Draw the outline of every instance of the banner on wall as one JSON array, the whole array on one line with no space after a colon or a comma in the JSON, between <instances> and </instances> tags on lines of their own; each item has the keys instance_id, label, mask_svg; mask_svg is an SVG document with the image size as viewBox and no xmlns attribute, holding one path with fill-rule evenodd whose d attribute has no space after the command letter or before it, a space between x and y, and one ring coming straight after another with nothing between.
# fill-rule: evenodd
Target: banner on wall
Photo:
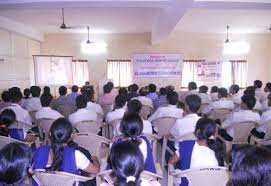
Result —
<instances>
[{"instance_id":1,"label":"banner on wall","mask_svg":"<svg viewBox=\"0 0 271 186\"><path fill-rule=\"evenodd\" d=\"M220 60L216 61L202 61L197 63L197 80L200 81L214 81L221 80L222 74L222 61L218 61Z\"/></svg>"},{"instance_id":2,"label":"banner on wall","mask_svg":"<svg viewBox=\"0 0 271 186\"><path fill-rule=\"evenodd\" d=\"M162 78L160 77L169 78L181 78L183 60L179 54L134 54L133 57L133 78Z\"/></svg>"}]
</instances>

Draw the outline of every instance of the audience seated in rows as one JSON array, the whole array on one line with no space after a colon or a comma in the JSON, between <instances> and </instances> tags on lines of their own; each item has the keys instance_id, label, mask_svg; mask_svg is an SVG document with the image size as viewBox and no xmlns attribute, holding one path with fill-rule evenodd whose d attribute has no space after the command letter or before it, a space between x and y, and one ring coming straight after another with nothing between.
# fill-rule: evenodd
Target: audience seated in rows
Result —
<instances>
[{"instance_id":1,"label":"audience seated in rows","mask_svg":"<svg viewBox=\"0 0 271 186\"><path fill-rule=\"evenodd\" d=\"M208 91L208 87L204 85L203 85L199 87L199 91L198 95L201 99L201 104L210 104L212 101L211 96L207 93Z\"/></svg>"},{"instance_id":2,"label":"audience seated in rows","mask_svg":"<svg viewBox=\"0 0 271 186\"><path fill-rule=\"evenodd\" d=\"M25 110L26 108L27 100L29 99L31 94L31 90L29 88L25 88L23 92L23 97L21 101L21 105Z\"/></svg>"},{"instance_id":3,"label":"audience seated in rows","mask_svg":"<svg viewBox=\"0 0 271 186\"><path fill-rule=\"evenodd\" d=\"M68 96L67 94L68 103L69 101L71 108L72 106L71 113L74 113L75 112L77 107L76 106L76 99L79 94L78 92L79 88L77 85L73 85L71 89L72 91Z\"/></svg>"},{"instance_id":4,"label":"audience seated in rows","mask_svg":"<svg viewBox=\"0 0 271 186\"><path fill-rule=\"evenodd\" d=\"M266 93L261 89L262 85L262 81L258 80L256 80L254 81L255 93L256 99L261 102L263 102L266 98Z\"/></svg>"},{"instance_id":5,"label":"audience seated in rows","mask_svg":"<svg viewBox=\"0 0 271 186\"><path fill-rule=\"evenodd\" d=\"M30 112L35 112L41 110L41 104L40 100L41 88L37 86L32 86L30 89L31 93L31 97L28 99L26 101L25 109Z\"/></svg>"},{"instance_id":6,"label":"audience seated in rows","mask_svg":"<svg viewBox=\"0 0 271 186\"><path fill-rule=\"evenodd\" d=\"M239 106L237 105L239 105L241 104L241 100L242 94L239 93L240 88L239 87L238 85L234 84L235 85L231 85L231 87L229 89L229 95L230 93L229 99L232 100L235 105L235 108Z\"/></svg>"},{"instance_id":7,"label":"audience seated in rows","mask_svg":"<svg viewBox=\"0 0 271 186\"><path fill-rule=\"evenodd\" d=\"M147 88L143 87L139 90L139 96L137 97L132 98L132 99L136 99L140 101L142 104L143 105L147 106L153 109L154 107L154 106L152 101L153 100L148 97L147 96L148 92Z\"/></svg>"}]
</instances>

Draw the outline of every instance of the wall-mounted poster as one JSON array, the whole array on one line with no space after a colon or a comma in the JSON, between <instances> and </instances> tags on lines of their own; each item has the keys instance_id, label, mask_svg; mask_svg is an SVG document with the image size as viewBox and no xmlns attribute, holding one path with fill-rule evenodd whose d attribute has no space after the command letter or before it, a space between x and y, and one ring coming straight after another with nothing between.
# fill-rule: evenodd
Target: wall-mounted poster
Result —
<instances>
[{"instance_id":1,"label":"wall-mounted poster","mask_svg":"<svg viewBox=\"0 0 271 186\"><path fill-rule=\"evenodd\" d=\"M197 63L197 80L200 81L209 81L220 80L222 76L222 61L202 61Z\"/></svg>"},{"instance_id":2,"label":"wall-mounted poster","mask_svg":"<svg viewBox=\"0 0 271 186\"><path fill-rule=\"evenodd\" d=\"M133 57L133 78L162 78L160 77L167 78L181 78L183 60L180 54L134 54Z\"/></svg>"}]
</instances>

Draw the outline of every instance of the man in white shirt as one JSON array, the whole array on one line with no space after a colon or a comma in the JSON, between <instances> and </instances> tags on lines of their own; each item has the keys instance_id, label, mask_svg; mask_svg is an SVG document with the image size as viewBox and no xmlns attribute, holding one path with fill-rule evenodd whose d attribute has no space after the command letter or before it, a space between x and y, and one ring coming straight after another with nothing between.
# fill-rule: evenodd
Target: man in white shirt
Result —
<instances>
[{"instance_id":1,"label":"man in white shirt","mask_svg":"<svg viewBox=\"0 0 271 186\"><path fill-rule=\"evenodd\" d=\"M149 106L149 107L153 109L153 102L150 98L146 97L148 93L148 90L144 87L142 87L139 91L139 96L137 97L132 98L132 99L136 99L139 100L142 104L143 105Z\"/></svg>"},{"instance_id":2,"label":"man in white shirt","mask_svg":"<svg viewBox=\"0 0 271 186\"><path fill-rule=\"evenodd\" d=\"M233 110L234 108L234 103L230 100L227 99L228 93L226 88L219 88L218 93L219 100L214 102L213 102L204 108L202 111L203 114L209 115L213 110L218 109L224 109Z\"/></svg>"},{"instance_id":3,"label":"man in white shirt","mask_svg":"<svg viewBox=\"0 0 271 186\"><path fill-rule=\"evenodd\" d=\"M87 98L85 96L81 95L79 95L78 97L77 95L76 101L77 111L72 114L69 117L69 121L72 123L73 127L76 123L84 121L98 121L98 117L95 111L87 109Z\"/></svg>"},{"instance_id":4,"label":"man in white shirt","mask_svg":"<svg viewBox=\"0 0 271 186\"><path fill-rule=\"evenodd\" d=\"M192 133L194 132L197 121L202 117L200 117L197 115L197 111L198 111L201 105L201 98L197 95L192 95L194 94L187 96L185 100L185 113L186 113L184 117L180 119L177 119L175 123L172 128L171 127L170 134L175 138L177 138L186 134Z\"/></svg>"},{"instance_id":5,"label":"man in white shirt","mask_svg":"<svg viewBox=\"0 0 271 186\"><path fill-rule=\"evenodd\" d=\"M184 101L186 97L187 96L193 94L198 94L197 88L197 84L194 82L189 82L188 87L188 91L181 91L179 96L180 98L180 100Z\"/></svg>"},{"instance_id":6,"label":"man in white shirt","mask_svg":"<svg viewBox=\"0 0 271 186\"><path fill-rule=\"evenodd\" d=\"M25 107L27 111L32 112L38 111L41 110L42 106L41 105L40 96L41 92L41 88L37 86L32 86L30 89L32 97L30 97L30 98L26 100Z\"/></svg>"},{"instance_id":7,"label":"man in white shirt","mask_svg":"<svg viewBox=\"0 0 271 186\"><path fill-rule=\"evenodd\" d=\"M52 97L49 95L45 94L41 96L41 99L42 109L37 112L35 116L37 120L43 118L56 120L57 119L63 117L60 113L56 111L49 107L51 100L52 102Z\"/></svg>"},{"instance_id":8,"label":"man in white shirt","mask_svg":"<svg viewBox=\"0 0 271 186\"><path fill-rule=\"evenodd\" d=\"M114 110L110 112L106 115L106 123L110 124L112 121L117 120L121 120L123 117L126 111L127 110L123 107L126 105L126 96L122 94L118 95L115 99L114 108Z\"/></svg>"},{"instance_id":9,"label":"man in white shirt","mask_svg":"<svg viewBox=\"0 0 271 186\"><path fill-rule=\"evenodd\" d=\"M11 109L15 112L16 116L16 121L21 122L30 126L28 127L31 128L32 124L32 120L27 110L23 109L20 105L20 102L22 98L22 94L18 88L14 87L9 90L10 91L11 101L12 102L11 106L5 108L10 109Z\"/></svg>"},{"instance_id":10,"label":"man in white shirt","mask_svg":"<svg viewBox=\"0 0 271 186\"><path fill-rule=\"evenodd\" d=\"M257 122L257 124L260 120L260 116L259 114L252 111L253 108L256 102L256 98L254 96L245 94L241 99L242 99L241 106L241 110L233 112L221 125L223 129L218 132L219 134L227 140L231 142L234 136L234 130L229 128L230 127L238 123L243 122Z\"/></svg>"},{"instance_id":11,"label":"man in white shirt","mask_svg":"<svg viewBox=\"0 0 271 186\"><path fill-rule=\"evenodd\" d=\"M235 85L231 85L231 87L229 89L230 96L229 99L232 100L235 105L235 109L236 108L241 104L241 99L242 95L239 93L238 93L240 88L238 87L240 86L233 84Z\"/></svg>"},{"instance_id":12,"label":"man in white shirt","mask_svg":"<svg viewBox=\"0 0 271 186\"><path fill-rule=\"evenodd\" d=\"M254 83L255 91L255 95L258 101L262 102L267 99L267 94L263 91L261 89L262 85L262 81L258 80L255 80Z\"/></svg>"},{"instance_id":13,"label":"man in white shirt","mask_svg":"<svg viewBox=\"0 0 271 186\"><path fill-rule=\"evenodd\" d=\"M201 104L210 104L212 101L211 96L207 93L208 91L208 87L204 85L202 86L200 86L199 89L199 94L198 94L201 99Z\"/></svg>"},{"instance_id":14,"label":"man in white shirt","mask_svg":"<svg viewBox=\"0 0 271 186\"><path fill-rule=\"evenodd\" d=\"M212 86L214 87L211 87L210 95L213 102L218 100L219 99L218 96L218 89L220 89L216 86Z\"/></svg>"},{"instance_id":15,"label":"man in white shirt","mask_svg":"<svg viewBox=\"0 0 271 186\"><path fill-rule=\"evenodd\" d=\"M164 117L181 118L183 117L183 110L179 108L178 109L176 105L178 101L178 94L174 91L167 93L167 97L168 105L162 106L161 106L150 116L148 120L151 122L158 118Z\"/></svg>"}]
</instances>

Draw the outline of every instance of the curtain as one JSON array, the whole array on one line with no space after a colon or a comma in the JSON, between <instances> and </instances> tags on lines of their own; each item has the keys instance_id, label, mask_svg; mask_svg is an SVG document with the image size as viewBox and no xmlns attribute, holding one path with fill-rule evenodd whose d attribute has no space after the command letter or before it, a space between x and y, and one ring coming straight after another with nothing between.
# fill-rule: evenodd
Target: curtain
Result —
<instances>
[{"instance_id":1,"label":"curtain","mask_svg":"<svg viewBox=\"0 0 271 186\"><path fill-rule=\"evenodd\" d=\"M88 64L88 60L73 60L72 64L73 76L73 82L75 85L82 86L85 84L85 81L89 81L89 77Z\"/></svg>"},{"instance_id":2,"label":"curtain","mask_svg":"<svg viewBox=\"0 0 271 186\"><path fill-rule=\"evenodd\" d=\"M237 84L241 87L243 88L246 87L247 79L247 61L245 60L231 60L230 63L231 63L232 73L232 77L233 81L232 79L233 84Z\"/></svg>"},{"instance_id":3,"label":"curtain","mask_svg":"<svg viewBox=\"0 0 271 186\"><path fill-rule=\"evenodd\" d=\"M115 86L118 87L128 87L131 83L132 82L131 77L132 79L131 70L131 60L107 60L107 77L108 79L112 79Z\"/></svg>"},{"instance_id":4,"label":"curtain","mask_svg":"<svg viewBox=\"0 0 271 186\"><path fill-rule=\"evenodd\" d=\"M222 64L222 79L221 86L226 88L230 87L233 83L232 72L232 67L230 62L228 61L224 61Z\"/></svg>"},{"instance_id":5,"label":"curtain","mask_svg":"<svg viewBox=\"0 0 271 186\"><path fill-rule=\"evenodd\" d=\"M197 81L197 63L200 62L205 61L203 60L184 60L183 63L183 68L182 75L181 86L183 87L187 87L189 83L189 82L193 81L197 83L199 85L203 84L201 83L203 82Z\"/></svg>"}]
</instances>

